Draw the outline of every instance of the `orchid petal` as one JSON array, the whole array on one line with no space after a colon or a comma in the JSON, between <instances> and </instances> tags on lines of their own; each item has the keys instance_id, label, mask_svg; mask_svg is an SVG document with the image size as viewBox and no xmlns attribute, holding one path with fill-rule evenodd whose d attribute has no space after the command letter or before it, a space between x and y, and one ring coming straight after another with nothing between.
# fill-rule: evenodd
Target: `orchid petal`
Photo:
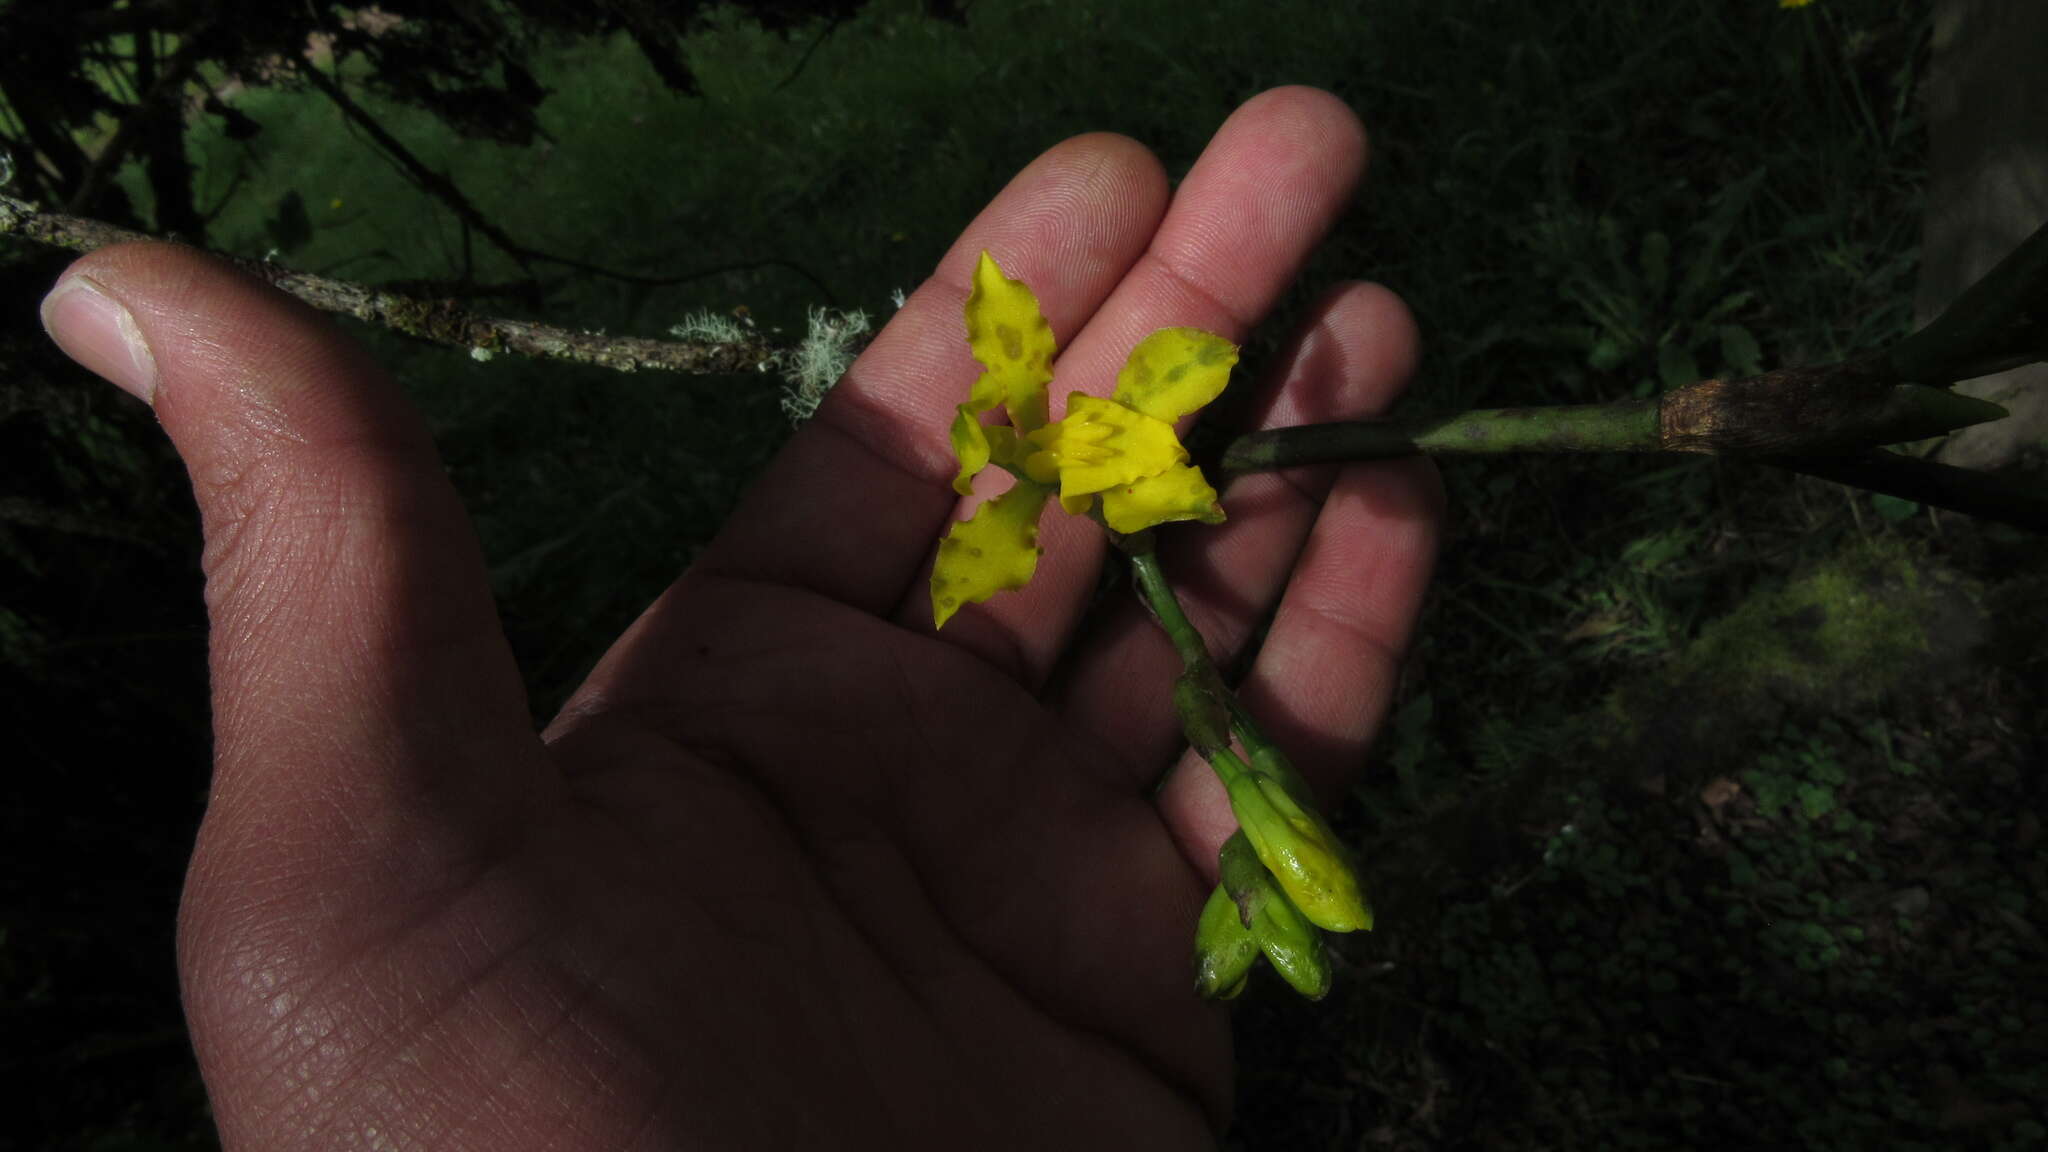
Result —
<instances>
[{"instance_id":1,"label":"orchid petal","mask_svg":"<svg viewBox=\"0 0 2048 1152\"><path fill-rule=\"evenodd\" d=\"M1134 347L1118 376L1115 401L1169 424L1213 401L1224 390L1238 356L1238 348L1220 336L1199 329L1182 327L1156 330Z\"/></svg>"},{"instance_id":2,"label":"orchid petal","mask_svg":"<svg viewBox=\"0 0 2048 1152\"><path fill-rule=\"evenodd\" d=\"M1056 475L1064 498L1096 493L1166 471L1189 458L1170 425L1113 401L1075 393L1069 397L1066 417L1025 437L1040 449L1026 459L1026 474L1035 481L1049 484Z\"/></svg>"},{"instance_id":3,"label":"orchid petal","mask_svg":"<svg viewBox=\"0 0 2048 1152\"><path fill-rule=\"evenodd\" d=\"M1128 485L1109 489L1102 493L1104 519L1109 527L1118 533L1131 534L1166 522L1192 520L1210 524L1222 523L1227 517L1217 501L1217 494L1198 468L1184 464L1177 464L1163 472L1137 480Z\"/></svg>"},{"instance_id":4,"label":"orchid petal","mask_svg":"<svg viewBox=\"0 0 2048 1152\"><path fill-rule=\"evenodd\" d=\"M1044 426L1047 420L1047 395L1045 386L1052 378L1052 362L1057 351L1052 332L1031 290L1020 281L1007 278L985 250L981 255L965 307L966 330L972 354L988 371L975 385L975 396L980 398L985 384L1000 395L1014 428L1026 433Z\"/></svg>"},{"instance_id":5,"label":"orchid petal","mask_svg":"<svg viewBox=\"0 0 2048 1152\"><path fill-rule=\"evenodd\" d=\"M1041 552L1037 544L1039 515L1052 492L1051 487L1020 481L1005 494L983 502L970 520L954 523L939 548L930 581L934 628L942 627L965 603L986 601L996 593L1023 587L1030 580Z\"/></svg>"}]
</instances>

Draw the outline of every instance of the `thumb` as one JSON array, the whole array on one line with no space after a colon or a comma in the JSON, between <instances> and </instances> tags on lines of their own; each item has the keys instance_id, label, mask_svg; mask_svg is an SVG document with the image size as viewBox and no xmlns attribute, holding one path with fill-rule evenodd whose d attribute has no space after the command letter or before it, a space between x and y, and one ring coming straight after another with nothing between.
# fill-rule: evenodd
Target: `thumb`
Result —
<instances>
[{"instance_id":1,"label":"thumb","mask_svg":"<svg viewBox=\"0 0 2048 1152\"><path fill-rule=\"evenodd\" d=\"M202 515L216 748L215 780L202 844L232 844L341 866L372 852L416 876L462 852L537 793L543 763L512 659L497 622L474 536L420 419L389 377L325 318L216 259L167 243L107 247L73 264L42 304L45 328L69 356L151 405L186 465ZM389 853L422 848L443 860L394 861Z\"/></svg>"}]
</instances>

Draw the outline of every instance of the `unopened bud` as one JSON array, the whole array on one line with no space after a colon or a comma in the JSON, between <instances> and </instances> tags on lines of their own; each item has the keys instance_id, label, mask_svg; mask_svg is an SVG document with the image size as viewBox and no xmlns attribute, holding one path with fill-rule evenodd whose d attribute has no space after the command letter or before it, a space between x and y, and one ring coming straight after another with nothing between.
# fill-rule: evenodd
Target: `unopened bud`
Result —
<instances>
[{"instance_id":1,"label":"unopened bud","mask_svg":"<svg viewBox=\"0 0 2048 1152\"><path fill-rule=\"evenodd\" d=\"M1195 955L1198 992L1204 999L1234 999L1245 987L1250 969L1260 953L1260 947L1251 930L1242 922L1238 906L1220 884L1212 893L1204 907L1197 929Z\"/></svg>"},{"instance_id":2,"label":"unopened bud","mask_svg":"<svg viewBox=\"0 0 2048 1152\"><path fill-rule=\"evenodd\" d=\"M1331 990L1332 978L1321 934L1283 893L1276 890L1274 899L1265 905L1253 933L1268 961L1299 994L1310 1000L1319 1000Z\"/></svg>"},{"instance_id":3,"label":"unopened bud","mask_svg":"<svg viewBox=\"0 0 2048 1152\"><path fill-rule=\"evenodd\" d=\"M1241 831L1226 841L1221 856L1222 888L1228 890L1242 918L1249 920L1250 933L1270 963L1297 992L1310 1000L1320 1000L1330 989L1332 978L1320 933L1296 907L1258 858Z\"/></svg>"},{"instance_id":4,"label":"unopened bud","mask_svg":"<svg viewBox=\"0 0 2048 1152\"><path fill-rule=\"evenodd\" d=\"M1294 904L1314 924L1331 932L1346 932L1372 928L1372 914L1339 841L1320 815L1292 794L1284 782L1252 770L1233 779L1227 787L1231 806L1256 856Z\"/></svg>"}]
</instances>

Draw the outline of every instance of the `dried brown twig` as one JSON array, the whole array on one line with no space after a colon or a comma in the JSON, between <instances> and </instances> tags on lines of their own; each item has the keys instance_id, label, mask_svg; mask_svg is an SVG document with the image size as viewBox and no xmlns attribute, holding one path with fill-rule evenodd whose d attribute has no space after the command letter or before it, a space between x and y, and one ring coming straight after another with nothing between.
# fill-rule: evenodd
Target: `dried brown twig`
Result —
<instances>
[{"instance_id":1,"label":"dried brown twig","mask_svg":"<svg viewBox=\"0 0 2048 1152\"><path fill-rule=\"evenodd\" d=\"M586 331L474 312L452 299L420 297L360 283L293 270L270 261L215 255L317 309L352 316L423 340L463 348L482 359L501 352L598 366L621 371L655 370L691 374L729 374L780 369L795 350L775 344L753 328L739 327L730 340L659 340ZM0 235L12 235L83 254L114 244L158 239L88 218L44 211L32 204L0 194Z\"/></svg>"}]
</instances>

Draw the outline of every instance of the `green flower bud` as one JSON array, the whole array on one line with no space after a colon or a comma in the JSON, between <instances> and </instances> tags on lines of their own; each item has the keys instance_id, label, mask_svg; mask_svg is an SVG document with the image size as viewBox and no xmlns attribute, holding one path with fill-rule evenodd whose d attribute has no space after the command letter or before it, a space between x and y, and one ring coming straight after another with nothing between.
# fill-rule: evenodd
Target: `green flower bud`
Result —
<instances>
[{"instance_id":1,"label":"green flower bud","mask_svg":"<svg viewBox=\"0 0 2048 1152\"><path fill-rule=\"evenodd\" d=\"M1327 961L1321 934L1277 887L1272 899L1265 904L1252 932L1267 960L1298 993L1309 1000L1319 1000L1330 991L1333 977Z\"/></svg>"},{"instance_id":2,"label":"green flower bud","mask_svg":"<svg viewBox=\"0 0 2048 1152\"><path fill-rule=\"evenodd\" d=\"M1270 963L1297 992L1311 1000L1319 1000L1330 990L1332 979L1320 933L1277 885L1272 875L1259 860L1241 831L1225 842L1220 861L1224 888L1230 892L1242 917L1248 910L1251 934Z\"/></svg>"},{"instance_id":3,"label":"green flower bud","mask_svg":"<svg viewBox=\"0 0 2048 1152\"><path fill-rule=\"evenodd\" d=\"M1195 954L1198 992L1205 999L1234 999L1247 984L1248 974L1260 951L1260 947L1251 930L1242 922L1238 906L1220 884L1213 892L1205 905L1198 925Z\"/></svg>"},{"instance_id":4,"label":"green flower bud","mask_svg":"<svg viewBox=\"0 0 2048 1152\"><path fill-rule=\"evenodd\" d=\"M1280 780L1256 771L1242 773L1227 784L1232 809L1258 858L1293 903L1312 923L1328 931L1341 932L1372 928L1372 915L1338 839L1318 814L1297 799Z\"/></svg>"}]
</instances>

